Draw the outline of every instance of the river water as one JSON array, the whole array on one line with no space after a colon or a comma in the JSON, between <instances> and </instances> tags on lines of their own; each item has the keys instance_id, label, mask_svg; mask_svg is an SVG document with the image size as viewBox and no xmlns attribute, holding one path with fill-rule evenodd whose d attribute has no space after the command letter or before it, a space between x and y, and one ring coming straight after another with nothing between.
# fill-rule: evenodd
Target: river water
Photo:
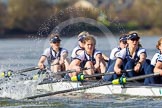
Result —
<instances>
[{"instance_id":1,"label":"river water","mask_svg":"<svg viewBox=\"0 0 162 108\"><path fill-rule=\"evenodd\" d=\"M41 99L33 100L18 100L5 98L0 96L0 106L3 107L7 107L11 108L16 107L20 108L23 107L23 108L42 107L51 108L49 107L64 108L68 108L72 107L79 108L99 108L103 107L116 108L114 107L123 108L134 108L138 107L143 108L158 108L162 106L162 102L161 104L162 99L161 98L147 97L134 97L114 95L86 95L82 94L79 96L74 98L70 97L55 97L49 98L51 97ZM0 39L0 70L2 71L10 69L14 70L14 71L27 68L30 67L36 66L40 56L45 48L49 46L48 39L49 38L27 38L25 39ZM114 37L95 37L97 41L96 48L99 49L109 56L111 49L117 46L118 40L118 38ZM143 46L147 51L148 58L151 59L154 54L157 50L155 46L156 46L157 41L160 37L156 36L152 37L144 36L145 37L141 37L141 43ZM62 38L61 37L62 41L61 45L69 50L69 55L73 49L77 43L77 42L76 38Z\"/></svg>"}]
</instances>

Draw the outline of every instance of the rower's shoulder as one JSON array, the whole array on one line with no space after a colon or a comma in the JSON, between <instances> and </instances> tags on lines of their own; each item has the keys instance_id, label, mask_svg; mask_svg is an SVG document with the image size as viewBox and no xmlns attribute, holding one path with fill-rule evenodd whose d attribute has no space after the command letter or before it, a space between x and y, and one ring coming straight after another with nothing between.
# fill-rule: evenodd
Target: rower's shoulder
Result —
<instances>
[{"instance_id":1,"label":"rower's shoulder","mask_svg":"<svg viewBox=\"0 0 162 108\"><path fill-rule=\"evenodd\" d=\"M60 47L61 49L61 51L68 51L68 49Z\"/></svg>"}]
</instances>

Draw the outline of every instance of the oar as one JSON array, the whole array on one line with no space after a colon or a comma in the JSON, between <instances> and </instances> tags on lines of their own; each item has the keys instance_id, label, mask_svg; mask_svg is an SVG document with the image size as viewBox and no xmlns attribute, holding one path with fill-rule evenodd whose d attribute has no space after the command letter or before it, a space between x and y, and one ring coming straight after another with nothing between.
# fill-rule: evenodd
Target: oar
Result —
<instances>
[{"instance_id":1,"label":"oar","mask_svg":"<svg viewBox=\"0 0 162 108\"><path fill-rule=\"evenodd\" d=\"M38 67L32 67L24 69L14 71L10 70L6 72L2 72L0 75L0 77L7 77L5 76L9 77L14 74L14 75L24 73L30 71L36 70L40 68Z\"/></svg>"},{"instance_id":2,"label":"oar","mask_svg":"<svg viewBox=\"0 0 162 108\"><path fill-rule=\"evenodd\" d=\"M112 75L116 73L114 72L105 72L107 73L103 73L91 75L86 75L80 74L76 76L71 77L71 81L82 81L86 79L86 78L90 78L95 77L107 75ZM133 71L133 69L129 69L127 70L123 70L120 72L124 73L128 72Z\"/></svg>"},{"instance_id":3,"label":"oar","mask_svg":"<svg viewBox=\"0 0 162 108\"><path fill-rule=\"evenodd\" d=\"M76 72L76 70L74 69L72 70L60 71L59 71L55 74L59 75L71 73ZM93 69L91 68L81 68L81 71L88 70L89 69Z\"/></svg>"},{"instance_id":4,"label":"oar","mask_svg":"<svg viewBox=\"0 0 162 108\"><path fill-rule=\"evenodd\" d=\"M125 84L130 81L133 81L143 79L145 78L158 76L161 74L157 72L158 73L154 73L143 75L138 76L129 78L122 77L118 79L113 80L112 83L113 84L115 85L120 84Z\"/></svg>"},{"instance_id":5,"label":"oar","mask_svg":"<svg viewBox=\"0 0 162 108\"><path fill-rule=\"evenodd\" d=\"M30 71L36 70L40 68L38 67L32 67L28 68L15 71L14 72L18 74L24 73Z\"/></svg>"},{"instance_id":6,"label":"oar","mask_svg":"<svg viewBox=\"0 0 162 108\"><path fill-rule=\"evenodd\" d=\"M24 99L36 99L34 98L49 96L58 94L70 92L74 91L83 90L96 87L107 85L114 84L120 84L120 83L119 79L116 79L111 82L107 82L97 83L91 85L87 85L83 87L73 88L65 90L53 92L45 93L46 94L41 94L33 96L27 97ZM123 83L127 83L127 81L131 81L138 80L146 78L155 76L159 76L161 74L159 73L153 73L151 74L143 75L130 78L122 78Z\"/></svg>"}]
</instances>

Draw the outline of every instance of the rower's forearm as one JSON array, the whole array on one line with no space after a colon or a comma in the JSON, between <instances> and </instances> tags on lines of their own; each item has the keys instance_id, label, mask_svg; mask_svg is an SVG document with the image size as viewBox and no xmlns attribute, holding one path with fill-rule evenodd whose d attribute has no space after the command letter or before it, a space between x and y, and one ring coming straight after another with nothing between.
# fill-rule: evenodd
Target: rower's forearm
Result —
<instances>
[{"instance_id":1,"label":"rower's forearm","mask_svg":"<svg viewBox=\"0 0 162 108\"><path fill-rule=\"evenodd\" d=\"M162 69L156 68L155 66L154 71L154 73L161 73L162 75Z\"/></svg>"},{"instance_id":2,"label":"rower's forearm","mask_svg":"<svg viewBox=\"0 0 162 108\"><path fill-rule=\"evenodd\" d=\"M146 59L146 55L145 54L141 54L140 58L138 62L142 64L143 64Z\"/></svg>"}]
</instances>

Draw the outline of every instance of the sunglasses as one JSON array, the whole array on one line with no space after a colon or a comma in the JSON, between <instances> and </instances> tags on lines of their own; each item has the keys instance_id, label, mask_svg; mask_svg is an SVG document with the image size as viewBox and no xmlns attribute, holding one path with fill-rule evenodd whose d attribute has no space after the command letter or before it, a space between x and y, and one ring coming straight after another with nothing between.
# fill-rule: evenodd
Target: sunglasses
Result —
<instances>
[{"instance_id":1,"label":"sunglasses","mask_svg":"<svg viewBox=\"0 0 162 108\"><path fill-rule=\"evenodd\" d=\"M123 44L127 44L127 41L123 41L122 40Z\"/></svg>"},{"instance_id":2,"label":"sunglasses","mask_svg":"<svg viewBox=\"0 0 162 108\"><path fill-rule=\"evenodd\" d=\"M136 38L135 39L131 39L131 41L138 41L140 39Z\"/></svg>"},{"instance_id":3,"label":"sunglasses","mask_svg":"<svg viewBox=\"0 0 162 108\"><path fill-rule=\"evenodd\" d=\"M56 42L52 42L53 44L60 43L60 41Z\"/></svg>"}]
</instances>

